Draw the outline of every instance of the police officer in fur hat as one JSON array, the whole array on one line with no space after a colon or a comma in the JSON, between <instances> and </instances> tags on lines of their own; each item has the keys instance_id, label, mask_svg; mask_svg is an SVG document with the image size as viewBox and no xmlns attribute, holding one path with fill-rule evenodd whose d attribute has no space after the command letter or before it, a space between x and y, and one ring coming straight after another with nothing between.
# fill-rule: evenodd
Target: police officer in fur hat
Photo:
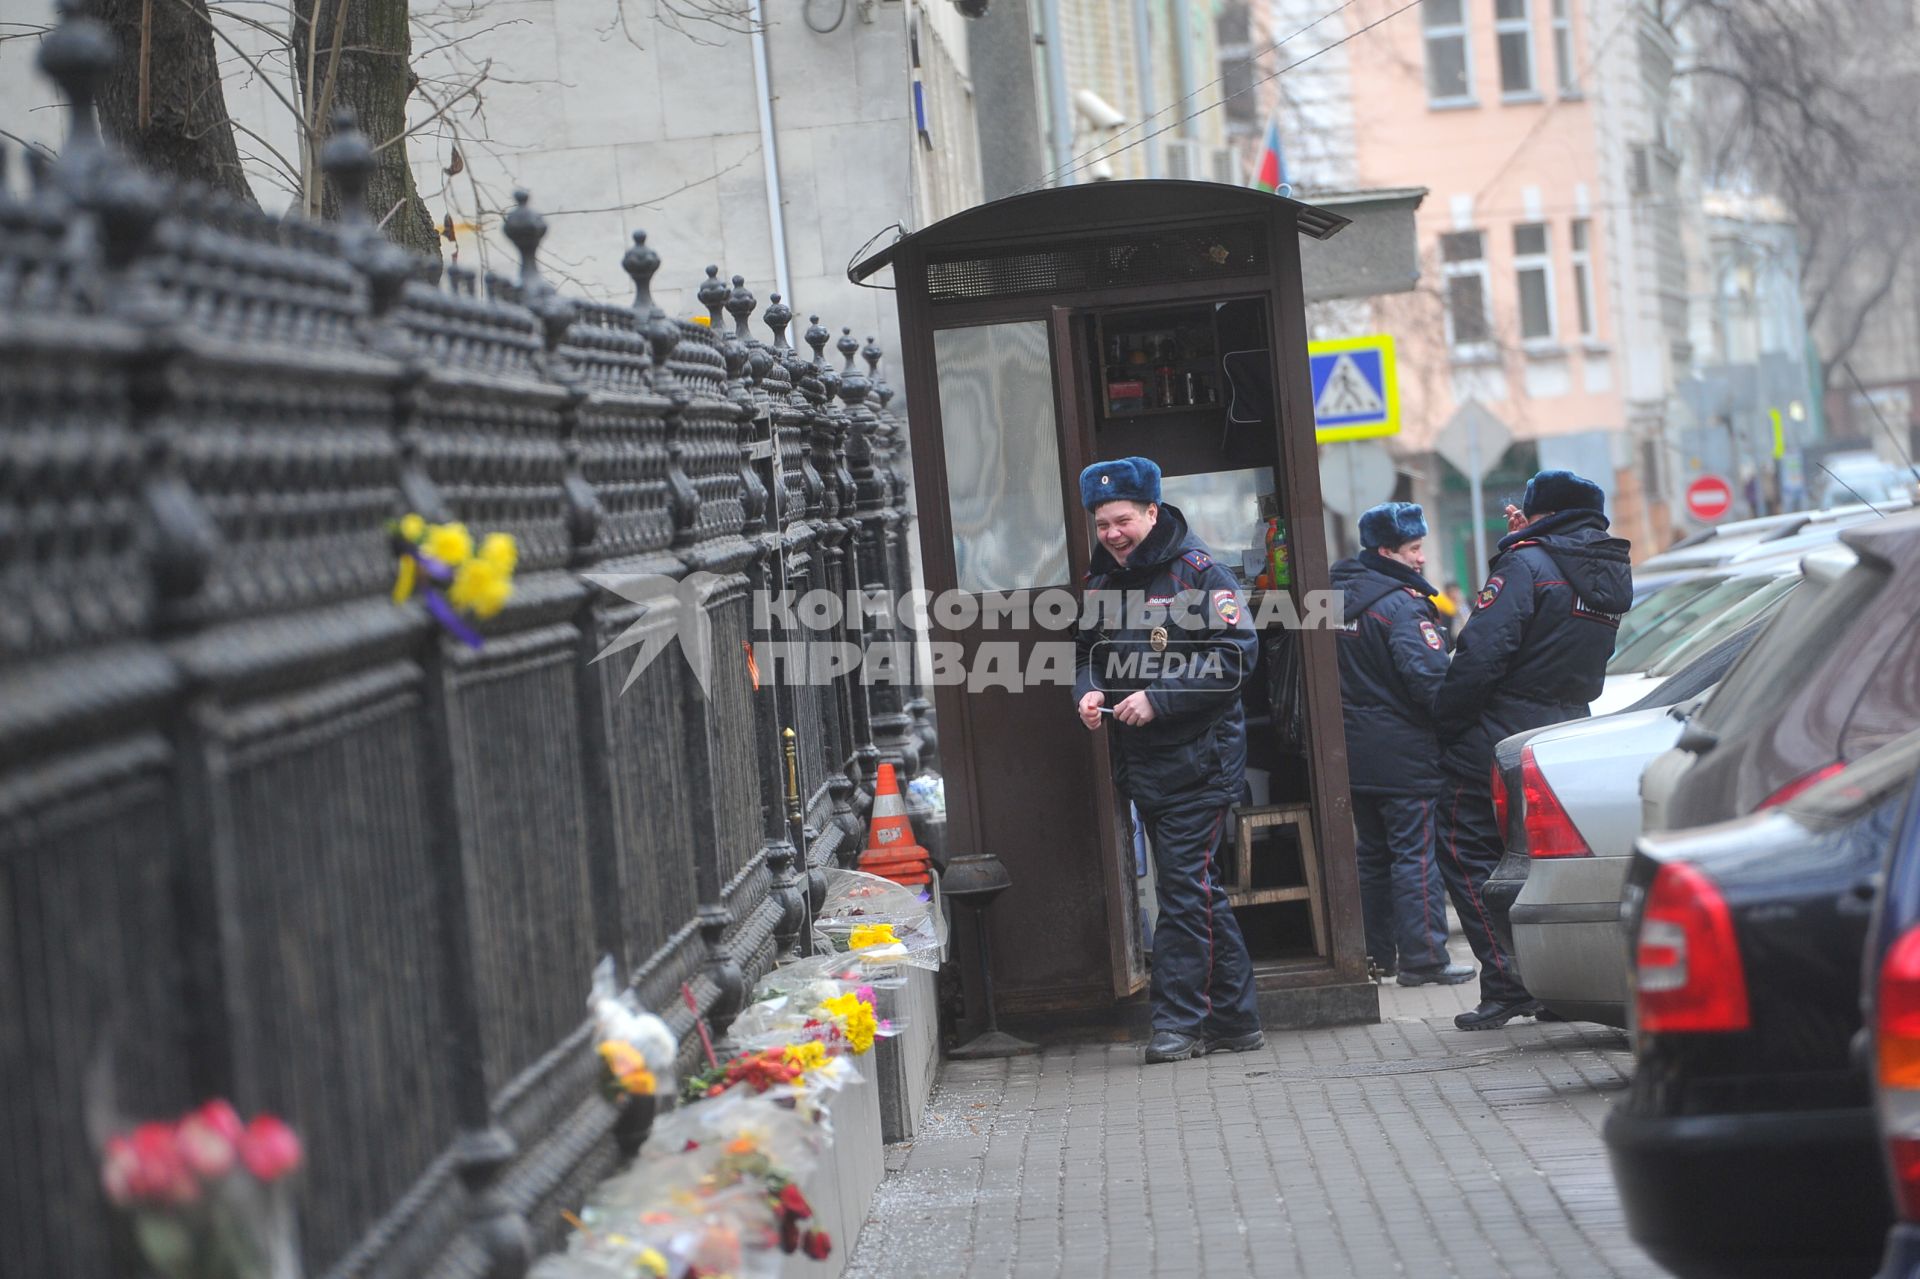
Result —
<instances>
[{"instance_id":1,"label":"police officer in fur hat","mask_svg":"<svg viewBox=\"0 0 1920 1279\"><path fill-rule=\"evenodd\" d=\"M1422 575L1427 525L1420 505L1392 501L1367 510L1358 521L1362 553L1332 566L1332 585L1342 593L1345 626L1337 644L1367 951L1375 971L1406 986L1462 983L1474 977L1473 966L1452 963L1446 949L1445 887L1435 861L1436 811L1444 782L1431 706L1448 671L1446 626L1434 602L1435 590Z\"/></svg>"},{"instance_id":2,"label":"police officer in fur hat","mask_svg":"<svg viewBox=\"0 0 1920 1279\"><path fill-rule=\"evenodd\" d=\"M1177 508L1161 502L1161 470L1150 458L1130 457L1092 464L1079 477L1083 504L1093 518L1095 541L1085 587L1097 594L1076 635L1076 707L1086 729L1114 733L1111 752L1117 784L1137 808L1152 846L1160 915L1155 929L1151 995L1153 1034L1145 1056L1148 1062L1176 1061L1217 1051L1247 1051L1263 1045L1250 957L1218 876L1221 844L1233 837L1232 807L1242 798L1247 745L1239 692L1256 660L1257 642L1232 573L1216 563Z\"/></svg>"},{"instance_id":3,"label":"police officer in fur hat","mask_svg":"<svg viewBox=\"0 0 1920 1279\"><path fill-rule=\"evenodd\" d=\"M1542 1010L1523 985L1506 938L1506 923L1487 907L1483 889L1504 851L1504 836L1495 819L1491 788L1494 745L1511 734L1588 715L1588 703L1600 692L1620 621L1632 598L1628 541L1609 535L1601 488L1566 470L1541 471L1527 484L1521 509L1506 508L1510 532L1501 541L1434 705L1445 748L1443 760L1448 780L1442 803L1438 858L1466 935L1481 963L1481 1004L1455 1018L1460 1029L1487 1029Z\"/></svg>"}]
</instances>

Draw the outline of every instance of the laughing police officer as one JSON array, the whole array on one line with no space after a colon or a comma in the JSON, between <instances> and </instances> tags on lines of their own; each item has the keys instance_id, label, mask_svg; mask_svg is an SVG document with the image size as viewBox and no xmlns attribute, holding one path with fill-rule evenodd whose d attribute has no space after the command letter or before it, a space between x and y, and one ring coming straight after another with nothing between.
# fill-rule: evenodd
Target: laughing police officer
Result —
<instances>
[{"instance_id":1,"label":"laughing police officer","mask_svg":"<svg viewBox=\"0 0 1920 1279\"><path fill-rule=\"evenodd\" d=\"M1262 1045L1249 952L1216 874L1218 850L1233 830L1231 810L1243 791L1247 741L1239 691L1255 660L1257 638L1243 613L1234 576L1215 562L1175 506L1160 504L1161 469L1148 458L1131 457L1089 466L1080 477L1083 503L1094 519L1096 541L1086 588L1122 605L1123 616L1104 614L1084 622L1076 636L1076 695L1079 718L1093 732L1114 721L1113 758L1117 783L1139 811L1154 853L1159 918L1155 931L1151 993L1153 1035L1145 1056L1148 1062L1176 1061L1220 1050L1247 1051ZM1182 615L1198 624L1183 630Z\"/></svg>"},{"instance_id":2,"label":"laughing police officer","mask_svg":"<svg viewBox=\"0 0 1920 1279\"><path fill-rule=\"evenodd\" d=\"M1614 649L1620 614L1632 603L1629 542L1609 535L1601 488L1566 470L1537 473L1526 487L1522 510L1508 509L1510 532L1501 542L1434 706L1446 746L1443 760L1449 781L1442 799L1439 859L1464 930L1481 964L1481 1004L1455 1018L1460 1029L1486 1029L1541 1010L1527 992L1503 936L1506 923L1493 917L1482 889L1504 852L1504 836L1495 819L1491 788L1494 745L1511 734L1588 715L1588 704L1603 688L1605 666Z\"/></svg>"},{"instance_id":3,"label":"laughing police officer","mask_svg":"<svg viewBox=\"0 0 1920 1279\"><path fill-rule=\"evenodd\" d=\"M1475 975L1472 966L1451 963L1446 950L1445 888L1435 860L1436 810L1444 782L1431 707L1449 668L1443 622L1432 600L1434 590L1422 575L1427 525L1419 505L1393 502L1370 508L1359 519L1362 554L1332 566L1332 585L1342 593L1345 625L1339 644L1340 675L1367 950L1375 969L1407 986L1462 983Z\"/></svg>"}]
</instances>

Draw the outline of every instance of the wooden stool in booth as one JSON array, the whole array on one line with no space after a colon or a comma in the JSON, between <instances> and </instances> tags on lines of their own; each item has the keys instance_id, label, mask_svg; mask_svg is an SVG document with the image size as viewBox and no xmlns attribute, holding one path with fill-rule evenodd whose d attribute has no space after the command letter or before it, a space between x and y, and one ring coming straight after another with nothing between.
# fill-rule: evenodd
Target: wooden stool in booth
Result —
<instances>
[{"instance_id":1,"label":"wooden stool in booth","mask_svg":"<svg viewBox=\"0 0 1920 1279\"><path fill-rule=\"evenodd\" d=\"M1225 887L1229 903L1235 907L1294 901L1304 901L1308 907L1314 953L1324 957L1328 952L1324 899L1321 890L1313 831L1312 810L1307 804L1242 808L1237 811L1237 854L1234 881ZM1256 831L1262 828L1288 826L1295 830L1299 843L1302 883L1255 886L1256 878L1254 860Z\"/></svg>"}]
</instances>

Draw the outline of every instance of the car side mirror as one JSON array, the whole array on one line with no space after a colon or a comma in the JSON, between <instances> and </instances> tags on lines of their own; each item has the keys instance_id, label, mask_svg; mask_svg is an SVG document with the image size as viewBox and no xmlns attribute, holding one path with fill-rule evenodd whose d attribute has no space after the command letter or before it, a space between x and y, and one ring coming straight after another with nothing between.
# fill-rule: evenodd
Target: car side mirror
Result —
<instances>
[{"instance_id":1,"label":"car side mirror","mask_svg":"<svg viewBox=\"0 0 1920 1279\"><path fill-rule=\"evenodd\" d=\"M1690 723L1681 735L1676 744L1679 749L1697 756L1705 755L1718 745L1718 735L1695 724Z\"/></svg>"}]
</instances>

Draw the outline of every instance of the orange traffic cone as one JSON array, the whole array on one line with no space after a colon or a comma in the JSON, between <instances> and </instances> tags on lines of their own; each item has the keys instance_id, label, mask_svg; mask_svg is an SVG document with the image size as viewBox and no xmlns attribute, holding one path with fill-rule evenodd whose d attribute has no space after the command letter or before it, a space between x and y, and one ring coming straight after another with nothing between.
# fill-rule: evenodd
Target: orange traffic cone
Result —
<instances>
[{"instance_id":1,"label":"orange traffic cone","mask_svg":"<svg viewBox=\"0 0 1920 1279\"><path fill-rule=\"evenodd\" d=\"M892 763L881 763L877 773L868 844L858 863L860 869L903 885L915 886L930 883L930 856L925 848L916 843Z\"/></svg>"}]
</instances>

